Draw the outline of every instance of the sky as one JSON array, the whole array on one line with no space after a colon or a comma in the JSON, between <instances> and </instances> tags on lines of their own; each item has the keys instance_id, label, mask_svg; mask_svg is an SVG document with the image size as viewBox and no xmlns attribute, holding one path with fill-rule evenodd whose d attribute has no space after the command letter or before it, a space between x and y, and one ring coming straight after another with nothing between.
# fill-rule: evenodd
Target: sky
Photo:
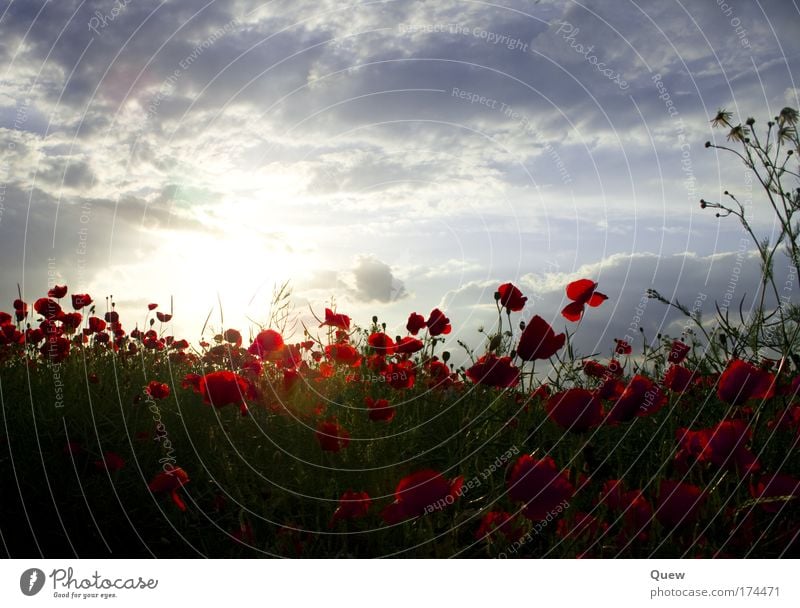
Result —
<instances>
[{"instance_id":1,"label":"sky","mask_svg":"<svg viewBox=\"0 0 800 608\"><path fill-rule=\"evenodd\" d=\"M493 294L498 285L511 280L530 298L520 318L539 314L560 329L569 324L559 315L569 280L590 277L610 299L583 319L577 339L582 352L611 352L614 338L639 331L680 335L686 323L643 293L651 287L711 315L714 301L729 300L751 308L760 267L738 224L699 207L699 199L719 200L725 189L740 195L759 234L768 236L775 228L752 178L733 156L703 146L708 139L725 144L725 134L708 123L721 106L761 126L785 106L798 107L800 9L796 1L479 1L181 0L24 0L0 4L0 309L9 309L19 286L26 300L36 299L55 282L92 295L101 311L112 294L127 328L144 320L149 301L175 313L169 332L196 342L210 313L209 326L248 328L268 322L273 286L290 280L295 313L309 325L331 303L363 326L377 314L392 334L403 333L407 314L441 307L453 321L451 340L478 347L495 314ZM786 275L786 260L778 260L777 277Z\"/></svg>"}]
</instances>

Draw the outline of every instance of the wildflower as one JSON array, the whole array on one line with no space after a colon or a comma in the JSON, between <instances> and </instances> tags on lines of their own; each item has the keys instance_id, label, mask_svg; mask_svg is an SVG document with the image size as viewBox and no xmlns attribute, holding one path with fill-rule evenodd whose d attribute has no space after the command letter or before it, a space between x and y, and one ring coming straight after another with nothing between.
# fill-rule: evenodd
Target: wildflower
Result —
<instances>
[{"instance_id":1,"label":"wildflower","mask_svg":"<svg viewBox=\"0 0 800 608\"><path fill-rule=\"evenodd\" d=\"M92 298L87 294L72 294L71 299L73 308L76 310L79 310L89 305L93 302Z\"/></svg>"},{"instance_id":2,"label":"wildflower","mask_svg":"<svg viewBox=\"0 0 800 608\"><path fill-rule=\"evenodd\" d=\"M449 334L451 330L450 320L445 315L442 311L437 308L431 312L427 321L426 322L430 336L436 336L444 334Z\"/></svg>"},{"instance_id":3,"label":"wildflower","mask_svg":"<svg viewBox=\"0 0 800 608\"><path fill-rule=\"evenodd\" d=\"M527 300L527 299L517 287L510 283L504 283L498 288L499 300L500 304L510 312L518 312L522 310Z\"/></svg>"},{"instance_id":4,"label":"wildflower","mask_svg":"<svg viewBox=\"0 0 800 608\"><path fill-rule=\"evenodd\" d=\"M460 495L463 484L463 477L458 477L452 480L446 480L442 474L430 469L425 469L404 477L398 484L394 493L395 501L384 509L381 514L386 523L392 524L423 515L427 511L431 511L441 504L450 504Z\"/></svg>"},{"instance_id":5,"label":"wildflower","mask_svg":"<svg viewBox=\"0 0 800 608\"><path fill-rule=\"evenodd\" d=\"M335 313L329 308L325 308L325 320L320 325L320 327L325 326L333 327L345 331L349 331L351 320L349 316L342 314Z\"/></svg>"},{"instance_id":6,"label":"wildflower","mask_svg":"<svg viewBox=\"0 0 800 608\"><path fill-rule=\"evenodd\" d=\"M94 463L95 468L99 471L115 472L120 470L125 467L126 462L120 455L112 451L104 452L102 460L96 460Z\"/></svg>"},{"instance_id":7,"label":"wildflower","mask_svg":"<svg viewBox=\"0 0 800 608\"><path fill-rule=\"evenodd\" d=\"M152 479L148 485L148 489L154 494L163 493L169 493L174 504L182 511L186 511L186 505L178 491L190 481L188 474L181 467L175 467L168 471L163 471L159 473Z\"/></svg>"},{"instance_id":8,"label":"wildflower","mask_svg":"<svg viewBox=\"0 0 800 608\"><path fill-rule=\"evenodd\" d=\"M600 306L604 301L608 299L606 295L596 291L597 283L588 279L582 279L568 284L566 288L566 296L573 301L562 310L562 315L567 319L574 322L580 320L584 312L586 305L593 307Z\"/></svg>"},{"instance_id":9,"label":"wildflower","mask_svg":"<svg viewBox=\"0 0 800 608\"><path fill-rule=\"evenodd\" d=\"M424 317L416 313L411 313L408 319L406 327L410 334L417 335L420 330L426 327L426 322Z\"/></svg>"},{"instance_id":10,"label":"wildflower","mask_svg":"<svg viewBox=\"0 0 800 608\"><path fill-rule=\"evenodd\" d=\"M510 357L503 357L499 358L492 354L487 354L478 359L476 363L469 368L466 372L467 377L476 384L483 384L489 386L501 388L507 388L516 386L519 381L520 370L512 364Z\"/></svg>"},{"instance_id":11,"label":"wildflower","mask_svg":"<svg viewBox=\"0 0 800 608\"><path fill-rule=\"evenodd\" d=\"M367 492L355 492L350 488L341 495L337 509L335 510L328 526L332 528L337 521L359 519L367 516L371 504L371 500Z\"/></svg>"},{"instance_id":12,"label":"wildflower","mask_svg":"<svg viewBox=\"0 0 800 608\"><path fill-rule=\"evenodd\" d=\"M732 359L718 380L717 395L721 400L731 405L740 405L751 399L768 399L774 395L774 376L770 373L760 369L749 363L739 359Z\"/></svg>"},{"instance_id":13,"label":"wildflower","mask_svg":"<svg viewBox=\"0 0 800 608\"><path fill-rule=\"evenodd\" d=\"M62 286L55 285L54 287L48 290L48 297L53 298L59 299L63 298L66 294L68 289L66 285Z\"/></svg>"},{"instance_id":14,"label":"wildflower","mask_svg":"<svg viewBox=\"0 0 800 608\"><path fill-rule=\"evenodd\" d=\"M517 347L517 354L523 361L532 361L538 359L548 359L564 346L566 338L564 333L556 334L550 325L541 317L537 315L532 318L523 331Z\"/></svg>"},{"instance_id":15,"label":"wildflower","mask_svg":"<svg viewBox=\"0 0 800 608\"><path fill-rule=\"evenodd\" d=\"M509 498L526 503L523 513L530 520L543 520L557 506L574 495L574 490L566 471L560 471L553 460L548 456L538 460L524 453L513 465L507 481Z\"/></svg>"},{"instance_id":16,"label":"wildflower","mask_svg":"<svg viewBox=\"0 0 800 608\"><path fill-rule=\"evenodd\" d=\"M278 332L268 329L260 332L256 337L248 349L248 353L259 356L263 359L268 358L275 353L283 349L284 343L282 336Z\"/></svg>"},{"instance_id":17,"label":"wildflower","mask_svg":"<svg viewBox=\"0 0 800 608\"><path fill-rule=\"evenodd\" d=\"M350 436L347 430L342 427L335 420L329 420L320 423L317 427L316 432L316 437L323 451L337 452L347 447L350 441Z\"/></svg>"},{"instance_id":18,"label":"wildflower","mask_svg":"<svg viewBox=\"0 0 800 608\"><path fill-rule=\"evenodd\" d=\"M168 397L170 393L170 389L168 385L155 380L150 382L146 388L146 392L155 399L164 399Z\"/></svg>"},{"instance_id":19,"label":"wildflower","mask_svg":"<svg viewBox=\"0 0 800 608\"><path fill-rule=\"evenodd\" d=\"M547 401L546 408L548 417L562 428L575 432L582 432L599 425L603 418L602 405L592 392L581 388L573 388L555 394Z\"/></svg>"},{"instance_id":20,"label":"wildflower","mask_svg":"<svg viewBox=\"0 0 800 608\"><path fill-rule=\"evenodd\" d=\"M388 400L384 399L380 399L376 400L368 396L365 399L365 404L369 411L369 416L370 420L375 421L390 422L394 417L396 413L396 409L390 405Z\"/></svg>"}]
</instances>

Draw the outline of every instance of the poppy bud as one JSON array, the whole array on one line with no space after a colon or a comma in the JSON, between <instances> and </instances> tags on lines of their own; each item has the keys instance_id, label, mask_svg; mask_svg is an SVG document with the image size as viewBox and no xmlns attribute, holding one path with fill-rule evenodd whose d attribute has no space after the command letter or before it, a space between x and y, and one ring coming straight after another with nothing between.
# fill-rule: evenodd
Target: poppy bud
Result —
<instances>
[{"instance_id":1,"label":"poppy bud","mask_svg":"<svg viewBox=\"0 0 800 608\"><path fill-rule=\"evenodd\" d=\"M706 141L705 143L705 147L708 148L711 146L711 142L710 141Z\"/></svg>"},{"instance_id":2,"label":"poppy bud","mask_svg":"<svg viewBox=\"0 0 800 608\"><path fill-rule=\"evenodd\" d=\"M748 119L747 117L746 123L748 126L752 126L755 122L755 119L751 117L749 117Z\"/></svg>"},{"instance_id":3,"label":"poppy bud","mask_svg":"<svg viewBox=\"0 0 800 608\"><path fill-rule=\"evenodd\" d=\"M491 351L497 350L501 344L502 336L498 334L496 334L490 338L489 349Z\"/></svg>"},{"instance_id":4,"label":"poppy bud","mask_svg":"<svg viewBox=\"0 0 800 608\"><path fill-rule=\"evenodd\" d=\"M446 363L448 362L451 356L450 352L448 351L444 351L442 354L442 360Z\"/></svg>"},{"instance_id":5,"label":"poppy bud","mask_svg":"<svg viewBox=\"0 0 800 608\"><path fill-rule=\"evenodd\" d=\"M150 326L152 327L155 323L155 319L151 318L149 322Z\"/></svg>"},{"instance_id":6,"label":"poppy bud","mask_svg":"<svg viewBox=\"0 0 800 608\"><path fill-rule=\"evenodd\" d=\"M524 321L520 321L519 326L520 330L524 330L526 326L526 325Z\"/></svg>"},{"instance_id":7,"label":"poppy bud","mask_svg":"<svg viewBox=\"0 0 800 608\"><path fill-rule=\"evenodd\" d=\"M373 324L377 324L378 320L378 318L376 315L372 317L372 320Z\"/></svg>"},{"instance_id":8,"label":"poppy bud","mask_svg":"<svg viewBox=\"0 0 800 608\"><path fill-rule=\"evenodd\" d=\"M495 301L499 301L501 297L501 295L499 291L497 291L494 293L494 297Z\"/></svg>"}]
</instances>

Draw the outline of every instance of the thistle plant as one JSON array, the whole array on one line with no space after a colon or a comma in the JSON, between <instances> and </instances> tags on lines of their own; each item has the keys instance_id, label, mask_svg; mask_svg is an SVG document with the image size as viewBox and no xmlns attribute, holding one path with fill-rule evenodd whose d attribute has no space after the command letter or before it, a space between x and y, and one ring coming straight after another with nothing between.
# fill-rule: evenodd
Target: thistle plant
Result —
<instances>
[{"instance_id":1,"label":"thistle plant","mask_svg":"<svg viewBox=\"0 0 800 608\"><path fill-rule=\"evenodd\" d=\"M791 301L791 291L800 272L800 186L800 174L797 163L800 146L797 129L798 111L787 106L760 130L754 118L747 118L743 123L734 121L732 113L722 108L711 121L712 127L727 130L726 145L707 141L705 147L724 151L736 156L751 173L773 213L778 233L772 238L759 236L739 197L733 192L725 190L720 201L699 200L701 209L714 209L718 218L735 217L754 244L760 260L761 276L753 310L746 314L743 310L744 297L738 308L738 320L732 318L728 309L716 305L718 327L709 332L699 315L692 314L677 302L668 301L653 289L649 296L672 306L692 319L709 342L709 354L718 353L723 361L730 356L776 356L783 363L789 359L799 368L798 345L800 338L800 308ZM780 284L775 275L775 262L782 254L788 261L789 275L795 279ZM775 305L768 302L767 298L774 296Z\"/></svg>"}]
</instances>

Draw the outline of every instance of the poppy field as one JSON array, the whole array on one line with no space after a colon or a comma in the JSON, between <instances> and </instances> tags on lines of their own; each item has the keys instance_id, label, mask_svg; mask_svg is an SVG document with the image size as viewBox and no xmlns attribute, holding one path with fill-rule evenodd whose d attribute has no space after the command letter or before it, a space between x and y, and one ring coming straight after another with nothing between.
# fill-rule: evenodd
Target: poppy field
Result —
<instances>
[{"instance_id":1,"label":"poppy field","mask_svg":"<svg viewBox=\"0 0 800 608\"><path fill-rule=\"evenodd\" d=\"M142 328L122 318L113 301L55 285L37 299L16 298L0 315L0 484L0 526L3 550L10 557L242 557L705 558L786 557L800 555L800 378L796 305L771 308L767 302L740 323L721 315L712 327L652 289L648 296L687 314L684 333L632 340L610 337L601 352L581 355L574 342L587 315L604 315L615 288L583 277L564 284L565 307L549 321L535 312L522 289L506 281L493 292L497 317L480 352L467 351L464 364L456 364L447 310L412 311L398 336L377 316L360 325L343 310L327 309L295 339L273 327L224 328L196 344L171 333L172 310L150 303ZM729 139L742 145L755 171L759 154L784 232L775 243L754 241L767 269L780 247L800 266L795 212L800 206L800 192L770 186L780 182L778 150L746 136L751 125L732 125L730 114L721 110L714 122L731 128ZM701 206L747 221L734 202L701 202ZM798 114L787 107L776 121L792 130ZM774 288L774 275L764 272L762 291Z\"/></svg>"},{"instance_id":2,"label":"poppy field","mask_svg":"<svg viewBox=\"0 0 800 608\"><path fill-rule=\"evenodd\" d=\"M231 327L197 348L168 334L170 316L153 308L150 330L127 329L114 309L99 314L90 294L69 294L59 285L31 304L16 299L11 312L2 312L3 540L11 556L176 556L675 557L775 556L796 553L800 522L800 474L795 456L800 436L800 375L769 360L753 363L735 357L718 363L681 339L665 337L640 360L624 340L613 342L608 358L570 359L569 336L537 315L517 329L527 298L509 282L495 293L499 322L509 329L469 366L454 368L438 343L452 330L445 311L409 315L406 336L389 337L377 321L358 329L347 315L327 309L318 335L288 344L276 330L264 329L248 340ZM605 298L592 280L582 279L565 286L569 303L561 313L569 324L601 311ZM534 363L548 359L555 365L544 382L532 375Z\"/></svg>"}]
</instances>

